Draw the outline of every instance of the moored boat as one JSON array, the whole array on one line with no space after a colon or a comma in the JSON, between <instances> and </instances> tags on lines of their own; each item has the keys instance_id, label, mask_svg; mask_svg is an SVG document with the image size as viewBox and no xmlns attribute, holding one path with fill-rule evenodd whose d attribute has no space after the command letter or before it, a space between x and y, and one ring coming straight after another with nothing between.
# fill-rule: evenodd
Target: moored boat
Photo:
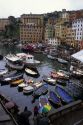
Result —
<instances>
[{"instance_id":1,"label":"moored boat","mask_svg":"<svg viewBox=\"0 0 83 125\"><path fill-rule=\"evenodd\" d=\"M25 94L29 94L33 92L34 90L34 88L33 87L29 85L29 86L23 88L23 93Z\"/></svg>"},{"instance_id":2,"label":"moored boat","mask_svg":"<svg viewBox=\"0 0 83 125\"><path fill-rule=\"evenodd\" d=\"M10 82L11 87L12 86L17 85L23 83L24 80L22 79L16 79L18 80L14 80Z\"/></svg>"},{"instance_id":3,"label":"moored boat","mask_svg":"<svg viewBox=\"0 0 83 125\"><path fill-rule=\"evenodd\" d=\"M2 76L8 72L8 69L0 69L0 76Z\"/></svg>"},{"instance_id":4,"label":"moored boat","mask_svg":"<svg viewBox=\"0 0 83 125\"><path fill-rule=\"evenodd\" d=\"M33 67L37 65L38 64L40 64L40 61L34 59L34 56L28 53L29 54L23 53L17 53L16 55L20 58L21 58L22 61L26 68L28 66L33 66Z\"/></svg>"},{"instance_id":5,"label":"moored boat","mask_svg":"<svg viewBox=\"0 0 83 125\"><path fill-rule=\"evenodd\" d=\"M67 63L69 62L61 58L57 58L58 62L65 64L69 64Z\"/></svg>"},{"instance_id":6,"label":"moored boat","mask_svg":"<svg viewBox=\"0 0 83 125\"><path fill-rule=\"evenodd\" d=\"M56 85L55 89L58 94L61 98L64 103L69 103L75 100L73 98L62 86L58 85Z\"/></svg>"},{"instance_id":7,"label":"moored boat","mask_svg":"<svg viewBox=\"0 0 83 125\"><path fill-rule=\"evenodd\" d=\"M52 91L50 91L49 94L49 101L51 101L54 105L58 107L59 106L61 106L61 102L60 98L58 94Z\"/></svg>"},{"instance_id":8,"label":"moored boat","mask_svg":"<svg viewBox=\"0 0 83 125\"><path fill-rule=\"evenodd\" d=\"M27 83L23 82L19 84L18 85L18 89L22 91L24 87L27 87L29 85Z\"/></svg>"},{"instance_id":9,"label":"moored boat","mask_svg":"<svg viewBox=\"0 0 83 125\"><path fill-rule=\"evenodd\" d=\"M43 86L39 87L39 88L34 90L33 95L34 98L38 97L47 93L48 91L47 87Z\"/></svg>"},{"instance_id":10,"label":"moored boat","mask_svg":"<svg viewBox=\"0 0 83 125\"><path fill-rule=\"evenodd\" d=\"M31 85L35 88L38 88L42 86L43 84L43 82L36 82L33 84Z\"/></svg>"},{"instance_id":11,"label":"moored boat","mask_svg":"<svg viewBox=\"0 0 83 125\"><path fill-rule=\"evenodd\" d=\"M11 54L7 54L9 55L5 56L6 64L7 66L13 69L20 70L22 70L24 68L24 64L22 62L20 58L15 55Z\"/></svg>"},{"instance_id":12,"label":"moored boat","mask_svg":"<svg viewBox=\"0 0 83 125\"><path fill-rule=\"evenodd\" d=\"M23 73L17 73L10 75L8 73L8 76L4 76L0 78L0 82L4 84L7 83L12 82L10 81L16 80L23 77Z\"/></svg>"},{"instance_id":13,"label":"moored boat","mask_svg":"<svg viewBox=\"0 0 83 125\"><path fill-rule=\"evenodd\" d=\"M25 67L25 73L30 76L34 77L38 77L39 75L38 71L36 69L27 67L26 69Z\"/></svg>"},{"instance_id":14,"label":"moored boat","mask_svg":"<svg viewBox=\"0 0 83 125\"><path fill-rule=\"evenodd\" d=\"M43 81L51 85L56 85L56 79L53 79L49 77L45 77L44 76Z\"/></svg>"}]
</instances>

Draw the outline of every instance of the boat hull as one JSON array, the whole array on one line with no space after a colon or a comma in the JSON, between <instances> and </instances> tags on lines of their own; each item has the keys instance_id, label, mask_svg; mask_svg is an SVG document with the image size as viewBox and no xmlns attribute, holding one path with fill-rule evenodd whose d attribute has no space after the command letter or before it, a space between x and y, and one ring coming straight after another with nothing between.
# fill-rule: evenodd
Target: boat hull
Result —
<instances>
[{"instance_id":1,"label":"boat hull","mask_svg":"<svg viewBox=\"0 0 83 125\"><path fill-rule=\"evenodd\" d=\"M62 86L58 85L56 85L55 89L59 96L61 97L62 101L62 102L66 103L66 104L71 102L74 101L71 95L69 95L69 94Z\"/></svg>"}]
</instances>

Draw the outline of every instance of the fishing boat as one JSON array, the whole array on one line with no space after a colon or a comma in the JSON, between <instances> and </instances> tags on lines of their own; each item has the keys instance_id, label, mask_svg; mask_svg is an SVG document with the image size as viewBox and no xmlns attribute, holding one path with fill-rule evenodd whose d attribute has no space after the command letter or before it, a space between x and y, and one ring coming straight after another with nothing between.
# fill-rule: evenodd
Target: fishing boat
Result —
<instances>
[{"instance_id":1,"label":"fishing boat","mask_svg":"<svg viewBox=\"0 0 83 125\"><path fill-rule=\"evenodd\" d=\"M47 97L45 96L40 96L39 99L39 113L48 113L51 109L51 105L50 105Z\"/></svg>"},{"instance_id":2,"label":"fishing boat","mask_svg":"<svg viewBox=\"0 0 83 125\"><path fill-rule=\"evenodd\" d=\"M61 102L60 98L58 94L52 91L50 91L49 94L49 101L51 101L54 105L58 107L59 106L61 106Z\"/></svg>"},{"instance_id":3,"label":"fishing boat","mask_svg":"<svg viewBox=\"0 0 83 125\"><path fill-rule=\"evenodd\" d=\"M34 59L34 56L28 53L29 54L23 53L18 53L15 55L19 57L20 58L21 58L22 61L26 68L28 66L33 66L34 67L39 64L40 64L40 61Z\"/></svg>"},{"instance_id":4,"label":"fishing boat","mask_svg":"<svg viewBox=\"0 0 83 125\"><path fill-rule=\"evenodd\" d=\"M30 68L28 67L26 68L25 69L25 73L30 76L34 77L38 77L39 75L38 71L36 71L38 70L31 67Z\"/></svg>"},{"instance_id":5,"label":"fishing boat","mask_svg":"<svg viewBox=\"0 0 83 125\"><path fill-rule=\"evenodd\" d=\"M10 83L11 86L17 85L23 83L24 79L18 79L14 80L11 82Z\"/></svg>"},{"instance_id":6,"label":"fishing boat","mask_svg":"<svg viewBox=\"0 0 83 125\"><path fill-rule=\"evenodd\" d=\"M70 103L70 102L74 101L72 97L62 86L58 85L56 85L55 89L58 94L61 98L64 103Z\"/></svg>"},{"instance_id":7,"label":"fishing boat","mask_svg":"<svg viewBox=\"0 0 83 125\"><path fill-rule=\"evenodd\" d=\"M22 70L24 67L24 65L21 60L18 56L11 54L7 54L9 55L5 56L6 65L11 68L14 69L18 70Z\"/></svg>"},{"instance_id":8,"label":"fishing boat","mask_svg":"<svg viewBox=\"0 0 83 125\"><path fill-rule=\"evenodd\" d=\"M34 88L33 87L29 85L29 86L23 88L23 93L25 94L29 94L33 92L34 90Z\"/></svg>"},{"instance_id":9,"label":"fishing boat","mask_svg":"<svg viewBox=\"0 0 83 125\"><path fill-rule=\"evenodd\" d=\"M47 87L43 86L40 87L34 90L33 95L34 98L38 97L42 95L47 94L48 90Z\"/></svg>"},{"instance_id":10,"label":"fishing boat","mask_svg":"<svg viewBox=\"0 0 83 125\"><path fill-rule=\"evenodd\" d=\"M56 85L56 79L53 79L49 77L45 77L44 76L43 81L51 85Z\"/></svg>"}]
</instances>

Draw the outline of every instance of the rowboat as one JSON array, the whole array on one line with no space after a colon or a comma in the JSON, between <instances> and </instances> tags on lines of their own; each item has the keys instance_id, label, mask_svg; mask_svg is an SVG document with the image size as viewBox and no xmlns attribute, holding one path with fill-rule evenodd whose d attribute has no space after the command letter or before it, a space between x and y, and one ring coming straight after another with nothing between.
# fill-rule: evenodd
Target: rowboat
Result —
<instances>
[{"instance_id":1,"label":"rowboat","mask_svg":"<svg viewBox=\"0 0 83 125\"><path fill-rule=\"evenodd\" d=\"M70 102L74 101L72 97L62 86L58 85L56 85L55 89L58 94L61 98L64 103L70 103Z\"/></svg>"},{"instance_id":2,"label":"rowboat","mask_svg":"<svg viewBox=\"0 0 83 125\"><path fill-rule=\"evenodd\" d=\"M37 82L32 85L34 88L38 88L42 86L44 84L41 82Z\"/></svg>"},{"instance_id":3,"label":"rowboat","mask_svg":"<svg viewBox=\"0 0 83 125\"><path fill-rule=\"evenodd\" d=\"M23 88L23 93L25 94L29 94L33 92L34 90L35 89L31 86L28 86Z\"/></svg>"},{"instance_id":4,"label":"rowboat","mask_svg":"<svg viewBox=\"0 0 83 125\"><path fill-rule=\"evenodd\" d=\"M50 101L56 106L61 106L61 102L60 98L57 93L56 93L52 91L50 91L49 94L49 101Z\"/></svg>"},{"instance_id":5,"label":"rowboat","mask_svg":"<svg viewBox=\"0 0 83 125\"><path fill-rule=\"evenodd\" d=\"M23 77L23 73L14 73L16 74L5 76L7 77L4 76L0 78L0 82L4 84L4 83L8 83L14 80L16 80Z\"/></svg>"},{"instance_id":6,"label":"rowboat","mask_svg":"<svg viewBox=\"0 0 83 125\"><path fill-rule=\"evenodd\" d=\"M1 76L7 73L8 71L8 69L0 69L0 76Z\"/></svg>"},{"instance_id":7,"label":"rowboat","mask_svg":"<svg viewBox=\"0 0 83 125\"><path fill-rule=\"evenodd\" d=\"M17 85L23 83L24 80L22 79L18 79L13 81L9 84L13 85Z\"/></svg>"},{"instance_id":8,"label":"rowboat","mask_svg":"<svg viewBox=\"0 0 83 125\"><path fill-rule=\"evenodd\" d=\"M49 77L47 77L49 78L45 77L44 76L43 81L51 85L56 85L56 79L53 79Z\"/></svg>"},{"instance_id":9,"label":"rowboat","mask_svg":"<svg viewBox=\"0 0 83 125\"><path fill-rule=\"evenodd\" d=\"M33 69L34 68L25 68L25 73L30 76L34 77L38 77L39 75L38 71Z\"/></svg>"},{"instance_id":10,"label":"rowboat","mask_svg":"<svg viewBox=\"0 0 83 125\"><path fill-rule=\"evenodd\" d=\"M29 85L23 82L18 85L18 89L22 91L24 87L27 87Z\"/></svg>"},{"instance_id":11,"label":"rowboat","mask_svg":"<svg viewBox=\"0 0 83 125\"><path fill-rule=\"evenodd\" d=\"M33 97L35 98L45 94L47 94L48 90L47 87L43 86L39 87L37 90L36 88L34 92L33 93Z\"/></svg>"}]
</instances>

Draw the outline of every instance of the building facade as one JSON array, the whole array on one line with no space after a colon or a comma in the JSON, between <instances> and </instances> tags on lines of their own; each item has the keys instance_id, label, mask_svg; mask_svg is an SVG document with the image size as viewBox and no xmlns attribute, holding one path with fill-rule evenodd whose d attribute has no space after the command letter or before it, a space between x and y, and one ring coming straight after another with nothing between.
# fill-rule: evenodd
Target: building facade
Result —
<instances>
[{"instance_id":1,"label":"building facade","mask_svg":"<svg viewBox=\"0 0 83 125\"><path fill-rule=\"evenodd\" d=\"M72 29L76 30L76 33L75 40L80 41L82 41L83 39L83 18L79 19L77 19L72 22Z\"/></svg>"},{"instance_id":2,"label":"building facade","mask_svg":"<svg viewBox=\"0 0 83 125\"><path fill-rule=\"evenodd\" d=\"M43 38L43 26L44 28L43 23L43 16L41 15L32 14L26 15L28 14L23 14L21 17L20 32L20 41L23 43L29 43L42 42Z\"/></svg>"},{"instance_id":3,"label":"building facade","mask_svg":"<svg viewBox=\"0 0 83 125\"><path fill-rule=\"evenodd\" d=\"M9 20L5 18L1 19L0 20L0 31L4 31L5 30L5 26L9 25Z\"/></svg>"}]
</instances>

